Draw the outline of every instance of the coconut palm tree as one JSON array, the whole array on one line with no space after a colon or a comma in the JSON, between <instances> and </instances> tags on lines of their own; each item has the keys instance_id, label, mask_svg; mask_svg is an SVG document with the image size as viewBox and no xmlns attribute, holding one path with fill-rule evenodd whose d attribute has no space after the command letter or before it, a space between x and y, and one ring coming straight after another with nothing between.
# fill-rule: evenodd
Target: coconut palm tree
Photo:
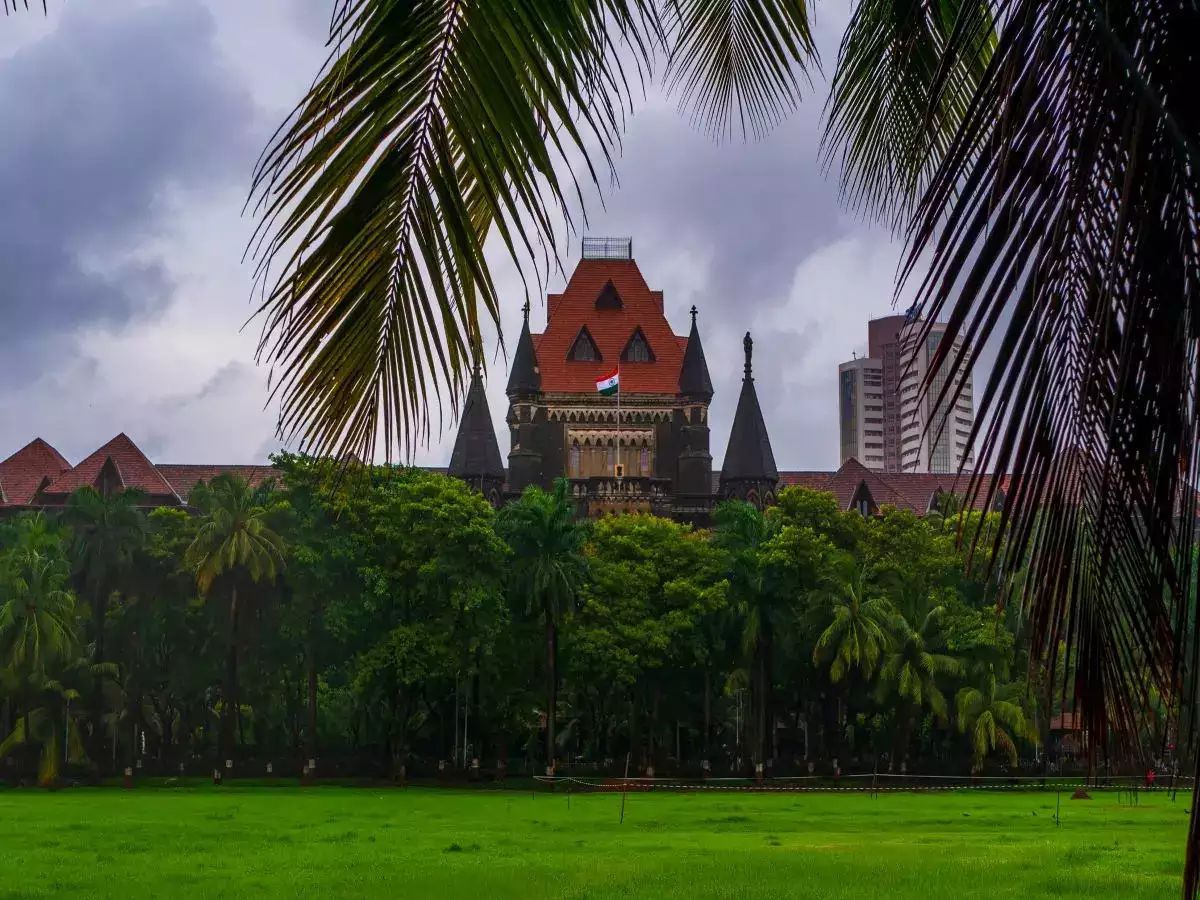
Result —
<instances>
[{"instance_id":1,"label":"coconut palm tree","mask_svg":"<svg viewBox=\"0 0 1200 900\"><path fill-rule=\"evenodd\" d=\"M896 702L896 750L902 764L906 765L914 720L924 712L932 713L937 719L948 720L948 707L942 689L945 677L961 675L963 668L959 660L941 651L945 646L940 628L945 607L911 603L907 611L894 613L889 622L891 643L880 668L877 693L880 701L885 702L894 698Z\"/></svg>"},{"instance_id":2,"label":"coconut palm tree","mask_svg":"<svg viewBox=\"0 0 1200 900\"><path fill-rule=\"evenodd\" d=\"M54 665L54 678L44 672L24 673L16 667L0 668L0 686L5 692L25 698L27 704L25 713L15 728L0 744L0 759L21 745L36 745L41 748L37 780L41 786L51 787L59 782L62 762L86 763L88 759L84 744L82 723L88 715L81 703L72 708L72 702L80 700L86 692L106 694L105 686L118 676L117 666L110 663L95 663L85 655Z\"/></svg>"},{"instance_id":3,"label":"coconut palm tree","mask_svg":"<svg viewBox=\"0 0 1200 900\"><path fill-rule=\"evenodd\" d=\"M964 687L958 692L955 703L959 732L969 735L972 747L974 771L979 771L990 754L998 750L1003 752L1012 765L1016 765L1018 757L1016 740L1026 737L1029 730L1024 710L1018 698L1022 685L1014 683L998 685L994 667L989 667L981 687Z\"/></svg>"},{"instance_id":4,"label":"coconut palm tree","mask_svg":"<svg viewBox=\"0 0 1200 900\"><path fill-rule=\"evenodd\" d=\"M11 689L4 692L15 698L22 712L22 732L29 735L36 694L47 681L47 668L59 660L70 656L77 647L75 597L67 587L69 572L65 559L39 543L43 532L38 521L21 532L18 545L0 556L0 598L0 664L7 672L6 679Z\"/></svg>"},{"instance_id":5,"label":"coconut palm tree","mask_svg":"<svg viewBox=\"0 0 1200 900\"><path fill-rule=\"evenodd\" d=\"M586 578L587 566L582 550L587 538L587 526L576 521L568 480L559 478L550 493L535 486L526 489L518 500L501 509L496 528L508 543L514 554L512 581L515 591L523 597L529 611L535 611L540 615L545 630L546 652L546 757L548 767L553 767L556 753L557 673L558 628L561 616L575 605L578 593Z\"/></svg>"},{"instance_id":6,"label":"coconut palm tree","mask_svg":"<svg viewBox=\"0 0 1200 900\"><path fill-rule=\"evenodd\" d=\"M190 502L201 510L204 518L186 554L189 565L195 570L199 592L206 596L216 580L222 577L228 586L230 598L226 653L226 670L222 693L222 714L220 730L220 748L223 759L231 759L238 712L238 622L242 610L239 600L239 584L246 579L253 583L264 580L273 581L283 567L283 540L269 524L270 508L264 504L264 495L237 476L221 474L193 492Z\"/></svg>"},{"instance_id":7,"label":"coconut palm tree","mask_svg":"<svg viewBox=\"0 0 1200 900\"><path fill-rule=\"evenodd\" d=\"M826 579L826 587L829 604L827 608L828 624L821 633L814 648L813 663L818 666L828 666L830 681L837 684L851 672L857 670L865 681L873 677L882 655L890 643L889 624L895 612L889 601L884 596L871 596L867 566L857 565L848 571L844 570Z\"/></svg>"},{"instance_id":8,"label":"coconut palm tree","mask_svg":"<svg viewBox=\"0 0 1200 900\"><path fill-rule=\"evenodd\" d=\"M755 762L765 763L769 747L770 726L773 721L772 692L774 681L774 652L776 641L794 602L793 598L773 589L761 551L772 535L771 521L756 506L740 501L728 501L718 506L714 514L714 543L730 555L730 594L740 618L742 651L747 658L754 727Z\"/></svg>"},{"instance_id":9,"label":"coconut palm tree","mask_svg":"<svg viewBox=\"0 0 1200 900\"><path fill-rule=\"evenodd\" d=\"M109 599L113 592L120 589L122 576L127 572L134 555L144 544L146 532L145 517L137 505L145 496L142 491L128 490L102 495L91 486L84 486L71 494L62 519L72 529L71 553L81 592L90 599L92 617L92 640L94 644L96 662L105 660L105 623Z\"/></svg>"}]
</instances>

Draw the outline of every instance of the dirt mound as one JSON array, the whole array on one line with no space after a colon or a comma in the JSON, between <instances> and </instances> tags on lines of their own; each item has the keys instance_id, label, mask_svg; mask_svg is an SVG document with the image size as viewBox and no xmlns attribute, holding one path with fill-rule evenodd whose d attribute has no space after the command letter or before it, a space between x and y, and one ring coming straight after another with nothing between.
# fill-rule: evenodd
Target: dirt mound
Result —
<instances>
[{"instance_id":1,"label":"dirt mound","mask_svg":"<svg viewBox=\"0 0 1200 900\"><path fill-rule=\"evenodd\" d=\"M1090 796L1083 787L1078 787L1072 795L1071 800L1091 800Z\"/></svg>"}]
</instances>

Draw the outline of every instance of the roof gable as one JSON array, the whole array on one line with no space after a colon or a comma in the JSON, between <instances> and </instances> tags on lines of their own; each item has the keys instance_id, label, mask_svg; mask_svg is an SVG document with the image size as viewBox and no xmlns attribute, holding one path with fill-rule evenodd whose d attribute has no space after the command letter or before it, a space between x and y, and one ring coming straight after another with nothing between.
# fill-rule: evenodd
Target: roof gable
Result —
<instances>
[{"instance_id":1,"label":"roof gable","mask_svg":"<svg viewBox=\"0 0 1200 900\"><path fill-rule=\"evenodd\" d=\"M38 437L0 463L0 506L18 506L30 504L38 491L47 480L58 476L70 468L69 462L54 448Z\"/></svg>"},{"instance_id":2,"label":"roof gable","mask_svg":"<svg viewBox=\"0 0 1200 900\"><path fill-rule=\"evenodd\" d=\"M97 450L76 466L54 478L38 492L43 496L62 498L85 486L106 487L110 489L135 488L151 497L180 499L176 491L127 435L121 433Z\"/></svg>"},{"instance_id":3,"label":"roof gable","mask_svg":"<svg viewBox=\"0 0 1200 900\"><path fill-rule=\"evenodd\" d=\"M686 340L675 334L665 318L662 293L650 290L634 260L583 259L578 263L562 293L548 295L546 331L532 337L540 367L542 392L593 393L596 381L610 372L613 360L619 359L631 336L640 328L647 345L653 350L653 362L631 362L621 370L622 393L679 394L679 380ZM568 358L577 338L584 327L596 346L600 359L585 362ZM610 282L620 301L620 308L601 308L600 300Z\"/></svg>"}]
</instances>

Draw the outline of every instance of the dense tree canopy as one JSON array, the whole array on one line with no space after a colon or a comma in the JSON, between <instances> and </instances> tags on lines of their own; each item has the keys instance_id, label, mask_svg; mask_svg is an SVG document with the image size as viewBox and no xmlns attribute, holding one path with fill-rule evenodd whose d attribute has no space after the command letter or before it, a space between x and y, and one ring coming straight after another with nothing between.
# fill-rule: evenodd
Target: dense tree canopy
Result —
<instances>
[{"instance_id":1,"label":"dense tree canopy","mask_svg":"<svg viewBox=\"0 0 1200 900\"><path fill-rule=\"evenodd\" d=\"M736 773L895 769L966 773L1000 765L1034 772L1058 747L1047 720L1060 706L1028 669L1024 629L997 611L995 589L969 564L948 519L887 510L870 519L840 510L830 495L789 487L765 513L738 501L719 506L709 531L646 515L578 522L565 487L527 492L497 513L466 484L432 472L380 466L340 470L328 462L282 454L279 482L253 486L225 477L197 488L186 510L138 508L136 496L102 498L85 489L63 513L20 515L0 522L0 771L53 781L65 761L72 771L184 770L261 774L268 760L280 771L416 776L444 769L617 771L625 764L662 774Z\"/></svg>"}]
</instances>

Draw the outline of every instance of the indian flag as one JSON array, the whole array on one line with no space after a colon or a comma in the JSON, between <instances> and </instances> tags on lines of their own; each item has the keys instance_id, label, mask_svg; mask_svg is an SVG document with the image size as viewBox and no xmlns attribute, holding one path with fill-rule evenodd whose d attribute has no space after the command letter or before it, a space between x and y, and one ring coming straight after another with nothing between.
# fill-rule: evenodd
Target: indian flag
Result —
<instances>
[{"instance_id":1,"label":"indian flag","mask_svg":"<svg viewBox=\"0 0 1200 900\"><path fill-rule=\"evenodd\" d=\"M619 392L619 368L614 370L596 381L596 388L599 393L603 395L611 395Z\"/></svg>"}]
</instances>

